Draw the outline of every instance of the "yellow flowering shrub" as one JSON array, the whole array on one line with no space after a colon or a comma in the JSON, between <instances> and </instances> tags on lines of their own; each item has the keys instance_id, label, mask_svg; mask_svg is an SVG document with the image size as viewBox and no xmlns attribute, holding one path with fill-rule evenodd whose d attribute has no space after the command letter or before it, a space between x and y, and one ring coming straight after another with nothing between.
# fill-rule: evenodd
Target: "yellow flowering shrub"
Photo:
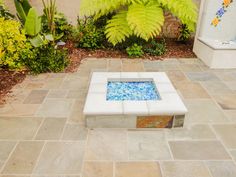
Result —
<instances>
[{"instance_id":1,"label":"yellow flowering shrub","mask_svg":"<svg viewBox=\"0 0 236 177\"><path fill-rule=\"evenodd\" d=\"M11 69L22 69L23 67L22 57L26 57L27 51L30 53L31 52L30 50L31 46L27 41L25 34L21 27L20 23L14 20L7 20L3 18L0 18L0 67L7 67Z\"/></svg>"}]
</instances>

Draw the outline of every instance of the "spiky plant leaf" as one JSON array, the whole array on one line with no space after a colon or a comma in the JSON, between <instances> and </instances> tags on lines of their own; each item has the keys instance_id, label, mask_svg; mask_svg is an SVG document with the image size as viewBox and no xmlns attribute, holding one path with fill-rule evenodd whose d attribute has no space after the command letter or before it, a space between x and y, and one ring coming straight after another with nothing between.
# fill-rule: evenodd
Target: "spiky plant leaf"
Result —
<instances>
[{"instance_id":1,"label":"spiky plant leaf","mask_svg":"<svg viewBox=\"0 0 236 177\"><path fill-rule=\"evenodd\" d=\"M161 31L164 21L164 17L162 8L161 7L160 8L158 3L149 3L145 4L134 4L130 5L127 14L127 20L130 27L133 30L134 34L146 40L158 35Z\"/></svg>"},{"instance_id":2,"label":"spiky plant leaf","mask_svg":"<svg viewBox=\"0 0 236 177\"><path fill-rule=\"evenodd\" d=\"M127 19L127 11L122 11L112 17L112 19L108 21L108 24L106 26L106 31L105 29L106 37L107 37L109 42L110 42L114 45L121 42L125 40L126 37L128 37L133 34L133 33L128 24Z\"/></svg>"}]
</instances>

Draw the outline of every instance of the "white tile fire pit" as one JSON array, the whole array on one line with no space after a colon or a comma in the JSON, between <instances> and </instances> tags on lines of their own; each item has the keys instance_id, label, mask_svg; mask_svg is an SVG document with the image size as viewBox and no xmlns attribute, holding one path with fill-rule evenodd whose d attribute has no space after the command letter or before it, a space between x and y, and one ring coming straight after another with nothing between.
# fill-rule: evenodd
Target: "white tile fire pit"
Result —
<instances>
[{"instance_id":1,"label":"white tile fire pit","mask_svg":"<svg viewBox=\"0 0 236 177\"><path fill-rule=\"evenodd\" d=\"M183 127L185 114L187 110L168 77L164 72L94 72L91 79L87 97L84 109L84 114L86 119L87 127L92 128L162 128ZM108 82L148 82L153 83L158 98L150 100L107 100Z\"/></svg>"}]
</instances>

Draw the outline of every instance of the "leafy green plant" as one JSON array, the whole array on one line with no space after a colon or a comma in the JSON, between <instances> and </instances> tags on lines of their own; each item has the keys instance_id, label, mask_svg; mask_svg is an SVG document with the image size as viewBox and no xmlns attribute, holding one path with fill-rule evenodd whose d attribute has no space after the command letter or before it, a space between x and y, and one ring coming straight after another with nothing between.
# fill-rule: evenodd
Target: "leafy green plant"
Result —
<instances>
[{"instance_id":1,"label":"leafy green plant","mask_svg":"<svg viewBox=\"0 0 236 177\"><path fill-rule=\"evenodd\" d=\"M74 30L72 36L73 39L76 44L77 47L92 49L102 48L103 47L103 43L105 39L105 37L104 30L102 29L97 28L93 19L91 18L85 18L83 19L78 19L78 25Z\"/></svg>"},{"instance_id":2,"label":"leafy green plant","mask_svg":"<svg viewBox=\"0 0 236 177\"><path fill-rule=\"evenodd\" d=\"M14 20L7 20L3 18L0 18L0 67L6 67L12 69L21 69L25 66L21 60L24 52L24 55L28 55L30 51L31 47L30 43L28 43L25 35L23 30L21 28L21 24L18 22Z\"/></svg>"},{"instance_id":3,"label":"leafy green plant","mask_svg":"<svg viewBox=\"0 0 236 177\"><path fill-rule=\"evenodd\" d=\"M183 42L187 42L188 40L191 36L191 32L190 31L185 24L182 24L179 29L179 32L178 41Z\"/></svg>"},{"instance_id":4,"label":"leafy green plant","mask_svg":"<svg viewBox=\"0 0 236 177\"><path fill-rule=\"evenodd\" d=\"M56 0L51 0L47 1L43 0L42 1L44 8L44 14L47 20L48 26L48 28L51 34L55 35L55 23L56 7Z\"/></svg>"},{"instance_id":5,"label":"leafy green plant","mask_svg":"<svg viewBox=\"0 0 236 177\"><path fill-rule=\"evenodd\" d=\"M147 42L147 44L143 47L143 51L148 54L150 55L157 56L163 55L166 51L166 45L164 39L160 42L157 42L157 41L153 39L153 40Z\"/></svg>"},{"instance_id":6,"label":"leafy green plant","mask_svg":"<svg viewBox=\"0 0 236 177\"><path fill-rule=\"evenodd\" d=\"M127 48L126 51L129 57L139 57L143 56L144 53L142 49L142 46L135 43L136 44L134 44L130 47Z\"/></svg>"},{"instance_id":7,"label":"leafy green plant","mask_svg":"<svg viewBox=\"0 0 236 177\"><path fill-rule=\"evenodd\" d=\"M62 13L57 13L56 12L54 21L55 25L55 32L54 36L55 40L58 40L63 38L65 40L71 35L72 31L72 25L69 24L64 14ZM43 15L42 18L42 32L48 34L46 33L50 33L50 31L48 25L47 19L45 15Z\"/></svg>"},{"instance_id":8,"label":"leafy green plant","mask_svg":"<svg viewBox=\"0 0 236 177\"><path fill-rule=\"evenodd\" d=\"M5 6L2 0L0 0L0 17L4 17L6 19L14 19L14 15L10 13L6 7Z\"/></svg>"},{"instance_id":9,"label":"leafy green plant","mask_svg":"<svg viewBox=\"0 0 236 177\"><path fill-rule=\"evenodd\" d=\"M29 11L32 7L29 2L28 0L14 0L15 6L17 13L17 14L18 17L24 26L26 19L29 12Z\"/></svg>"},{"instance_id":10,"label":"leafy green plant","mask_svg":"<svg viewBox=\"0 0 236 177\"><path fill-rule=\"evenodd\" d=\"M67 52L63 50L59 49L56 49L53 45L49 44L36 48L35 48L32 50L33 54L32 52L33 57L30 58L32 59L26 59L28 58L24 57L24 62L26 66L30 69L32 73L36 74L48 72L58 72L63 71L68 64Z\"/></svg>"},{"instance_id":11,"label":"leafy green plant","mask_svg":"<svg viewBox=\"0 0 236 177\"><path fill-rule=\"evenodd\" d=\"M197 8L195 4L190 0L131 0L82 0L80 12L80 16L91 16L95 15L95 19L100 17L111 13L115 13L110 21L109 20L106 26L106 36L110 42L114 45L123 41L130 36L135 35L147 41L152 38L156 37L161 31L164 22L164 18L163 11L167 10L171 12L180 19L182 23L187 25L187 27L190 31L194 31L197 18Z\"/></svg>"}]
</instances>

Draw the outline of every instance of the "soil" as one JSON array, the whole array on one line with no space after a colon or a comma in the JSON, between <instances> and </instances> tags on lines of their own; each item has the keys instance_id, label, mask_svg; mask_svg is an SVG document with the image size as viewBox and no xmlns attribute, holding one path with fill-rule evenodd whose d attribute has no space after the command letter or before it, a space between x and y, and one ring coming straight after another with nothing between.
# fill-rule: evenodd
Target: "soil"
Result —
<instances>
[{"instance_id":1,"label":"soil","mask_svg":"<svg viewBox=\"0 0 236 177\"><path fill-rule=\"evenodd\" d=\"M5 103L5 99L7 94L11 93L11 89L17 84L22 82L25 78L27 74L27 71L10 71L6 69L0 69L0 105Z\"/></svg>"},{"instance_id":2,"label":"soil","mask_svg":"<svg viewBox=\"0 0 236 177\"><path fill-rule=\"evenodd\" d=\"M69 41L65 47L68 48L69 52L69 57L70 63L68 67L66 68L65 72L75 72L84 58L112 58L117 59L124 58L128 58L127 54L125 52L121 51L113 50L109 49L89 50L79 48L75 48L73 43ZM167 51L164 55L160 56L151 56L145 55L143 58L151 60L163 60L169 58L191 58L196 57L192 51L193 45L193 40L188 41L190 42L185 43L181 43L177 42L174 40L170 39L166 39L167 49ZM0 105L4 104L6 96L10 93L12 88L17 84L22 82L25 78L28 72L26 71L22 71L18 72L14 71L10 71L5 69L0 69Z\"/></svg>"}]
</instances>

